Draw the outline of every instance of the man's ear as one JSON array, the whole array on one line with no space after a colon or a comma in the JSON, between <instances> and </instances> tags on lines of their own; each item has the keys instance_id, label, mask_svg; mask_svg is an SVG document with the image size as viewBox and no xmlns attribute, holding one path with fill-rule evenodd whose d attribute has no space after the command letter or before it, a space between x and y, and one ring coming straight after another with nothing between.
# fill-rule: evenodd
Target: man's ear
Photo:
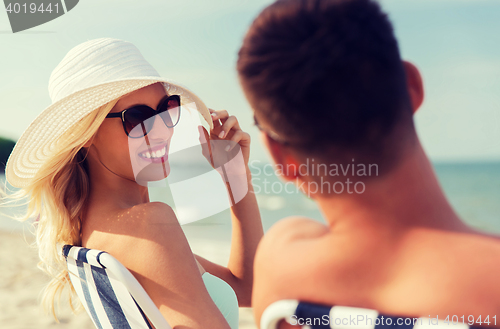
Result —
<instances>
[{"instance_id":1,"label":"man's ear","mask_svg":"<svg viewBox=\"0 0 500 329\"><path fill-rule=\"evenodd\" d=\"M422 78L420 73L416 66L411 63L407 61L403 61L403 65L405 70L407 87L412 107L413 113L417 111L422 104L424 99L424 91Z\"/></svg>"},{"instance_id":2,"label":"man's ear","mask_svg":"<svg viewBox=\"0 0 500 329\"><path fill-rule=\"evenodd\" d=\"M283 168L281 172L281 176L286 180L291 181L296 179L298 170L297 170L299 165L291 153L284 146L268 136L267 134L263 133L264 137L264 143L268 149L271 156L274 162L278 167ZM292 170L293 165L296 170Z\"/></svg>"}]
</instances>

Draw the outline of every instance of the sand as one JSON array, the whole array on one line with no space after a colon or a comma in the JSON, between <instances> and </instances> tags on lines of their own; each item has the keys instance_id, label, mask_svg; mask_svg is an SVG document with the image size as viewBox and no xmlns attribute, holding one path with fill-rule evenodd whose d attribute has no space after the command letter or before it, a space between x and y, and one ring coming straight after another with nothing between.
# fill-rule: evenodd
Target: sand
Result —
<instances>
[{"instance_id":1,"label":"sand","mask_svg":"<svg viewBox=\"0 0 500 329\"><path fill-rule=\"evenodd\" d=\"M25 238L22 233L8 233L0 231L0 328L5 329L27 329L35 328L46 329L50 328L59 329L90 329L94 328L89 316L84 312L75 316L68 307L63 307L59 313L60 323L56 323L51 316L44 314L38 300L42 287L48 282L48 278L37 266L38 258L37 251L29 246L33 238L29 236ZM226 242L216 242L209 240L201 240L188 236L191 247L194 252L214 262L223 264L227 261L229 249ZM251 308L240 308L240 329L256 329Z\"/></svg>"}]
</instances>

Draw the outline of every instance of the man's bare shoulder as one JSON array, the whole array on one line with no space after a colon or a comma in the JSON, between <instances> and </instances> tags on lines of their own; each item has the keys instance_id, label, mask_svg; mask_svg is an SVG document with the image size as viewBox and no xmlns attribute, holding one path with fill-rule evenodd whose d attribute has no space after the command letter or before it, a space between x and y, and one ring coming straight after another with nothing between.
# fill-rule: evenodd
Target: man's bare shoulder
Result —
<instances>
[{"instance_id":1,"label":"man's bare shoulder","mask_svg":"<svg viewBox=\"0 0 500 329\"><path fill-rule=\"evenodd\" d=\"M310 239L320 238L329 232L328 227L324 224L306 217L295 216L291 216L283 219L274 224L266 233L263 239L263 244L272 244L276 246L280 244L288 244Z\"/></svg>"},{"instance_id":2,"label":"man's bare shoulder","mask_svg":"<svg viewBox=\"0 0 500 329\"><path fill-rule=\"evenodd\" d=\"M329 232L328 227L314 220L303 217L289 217L279 221L268 230L259 244L256 254L254 268L254 288L252 296L252 302L255 316L259 320L262 313L268 305L277 300L287 298L297 298L301 293L295 289L300 286L305 289L309 289L313 287L304 287L312 282L310 275L321 270L321 251L323 243Z\"/></svg>"},{"instance_id":3,"label":"man's bare shoulder","mask_svg":"<svg viewBox=\"0 0 500 329\"><path fill-rule=\"evenodd\" d=\"M282 219L273 225L265 234L260 243L257 252L257 261L269 263L265 266L270 266L274 264L278 266L284 259L300 257L306 250L303 248L312 247L320 239L326 235L329 231L327 226L316 221L305 217L294 216Z\"/></svg>"},{"instance_id":4,"label":"man's bare shoulder","mask_svg":"<svg viewBox=\"0 0 500 329\"><path fill-rule=\"evenodd\" d=\"M256 256L256 262L260 262L261 266L272 267L268 270L274 270L274 268L281 270L292 270L294 264L305 258L312 259L306 255L311 255L315 246L329 231L327 226L311 219L304 217L293 216L285 218L274 224L265 234L259 244Z\"/></svg>"}]
</instances>

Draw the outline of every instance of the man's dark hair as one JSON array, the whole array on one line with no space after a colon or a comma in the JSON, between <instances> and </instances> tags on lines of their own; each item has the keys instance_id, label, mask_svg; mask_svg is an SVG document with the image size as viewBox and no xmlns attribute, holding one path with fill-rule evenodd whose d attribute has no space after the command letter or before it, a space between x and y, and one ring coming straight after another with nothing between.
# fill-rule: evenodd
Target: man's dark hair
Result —
<instances>
[{"instance_id":1,"label":"man's dark hair","mask_svg":"<svg viewBox=\"0 0 500 329\"><path fill-rule=\"evenodd\" d=\"M366 160L376 161L387 160L387 155L395 152L395 144L402 139L394 137L395 127L404 125L403 131L413 130L412 112L407 89L405 73L391 23L375 1L367 0L278 0L263 11L251 25L240 50L237 65L241 83L253 108L281 137L297 147L308 152L323 152L331 146L338 150L345 150L346 158L355 155Z\"/></svg>"}]
</instances>

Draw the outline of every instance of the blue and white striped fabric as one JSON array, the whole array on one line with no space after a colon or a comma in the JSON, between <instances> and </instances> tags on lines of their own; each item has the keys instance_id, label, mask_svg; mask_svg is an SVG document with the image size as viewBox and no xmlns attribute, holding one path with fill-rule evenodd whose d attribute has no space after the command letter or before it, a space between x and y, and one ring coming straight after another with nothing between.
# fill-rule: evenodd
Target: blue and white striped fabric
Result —
<instances>
[{"instance_id":1,"label":"blue and white striped fabric","mask_svg":"<svg viewBox=\"0 0 500 329\"><path fill-rule=\"evenodd\" d=\"M288 322L294 325L299 325L303 329L411 329L467 329L472 328L479 329L479 327L471 326L458 322L458 318L449 320L426 317L417 318L393 316L381 314L376 310L360 308L340 306L329 306L304 302L296 300L280 300L269 305L262 315L260 329L278 329L278 323L284 319Z\"/></svg>"},{"instance_id":2,"label":"blue and white striped fabric","mask_svg":"<svg viewBox=\"0 0 500 329\"><path fill-rule=\"evenodd\" d=\"M98 250L90 249L68 245L64 245L63 250L72 284L85 309L98 329L118 328L143 329L153 329L147 320L149 319L156 329L172 329L140 284L124 266L108 253Z\"/></svg>"}]
</instances>

